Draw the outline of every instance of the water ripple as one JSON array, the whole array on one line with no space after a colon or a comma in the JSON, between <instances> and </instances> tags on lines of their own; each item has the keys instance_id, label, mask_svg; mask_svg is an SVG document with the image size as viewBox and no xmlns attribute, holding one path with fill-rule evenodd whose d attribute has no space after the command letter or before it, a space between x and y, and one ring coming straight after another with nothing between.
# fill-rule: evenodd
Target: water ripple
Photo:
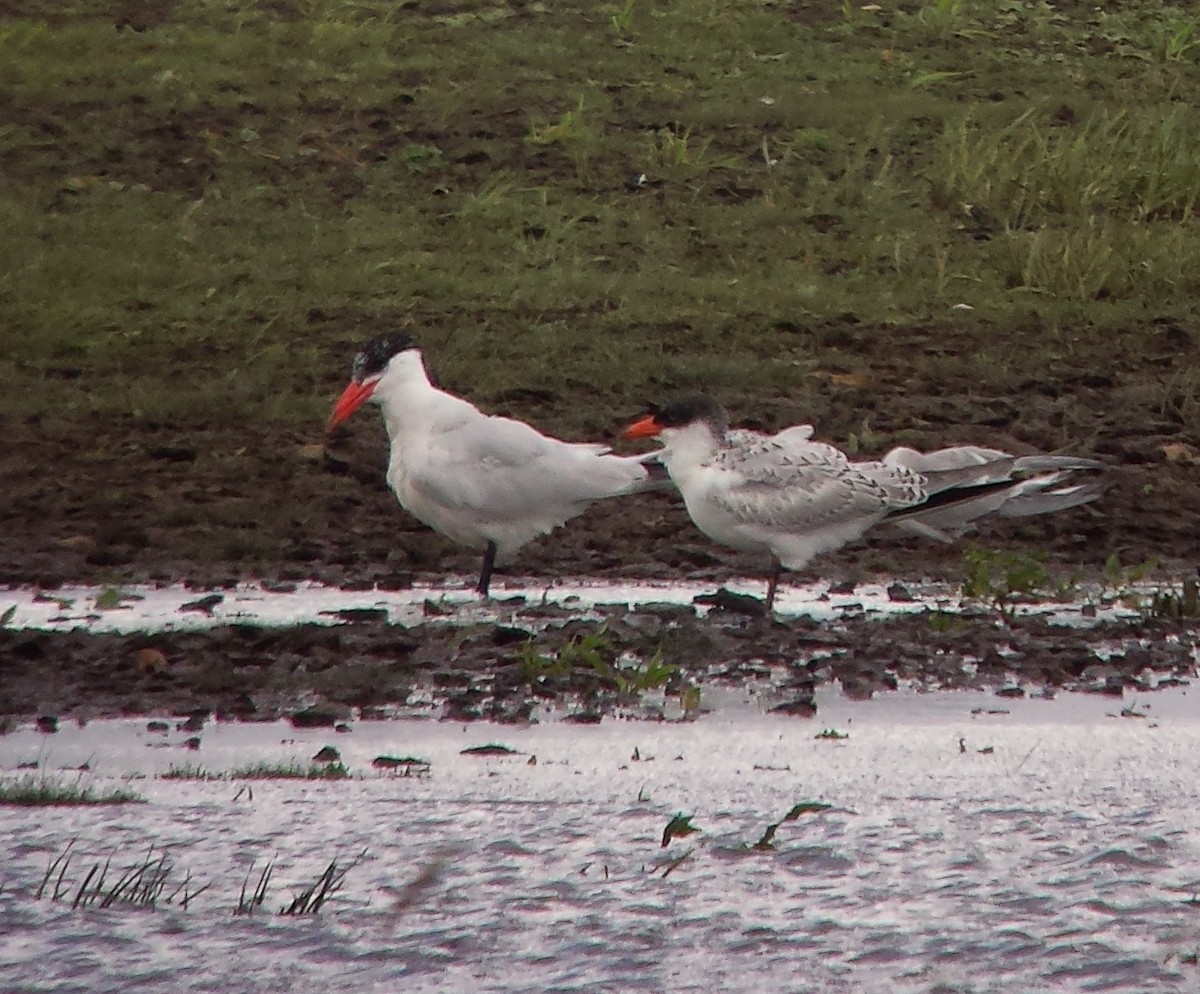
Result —
<instances>
[{"instance_id":1,"label":"water ripple","mask_svg":"<svg viewBox=\"0 0 1200 994\"><path fill-rule=\"evenodd\" d=\"M1057 757L1037 753L1018 771L958 765L956 741L939 729L872 727L859 720L844 748L828 751L793 724L571 728L504 732L561 759L561 764L486 766L458 759L464 732L428 723L405 733L435 765L425 781L352 780L334 784L257 783L250 803L229 783L139 781L150 803L118 809L5 810L0 825L0 990L34 994L54 992L341 992L744 991L774 990L826 992L1195 991L1200 972L1188 959L1200 942L1200 912L1186 902L1200 887L1200 789L1178 773L1200 747L1200 727L1180 724L1161 737L1101 736L1087 725L1056 731ZM78 909L33 897L48 862L74 838L79 851L68 879L111 854L124 866L155 848L211 888L187 910ZM365 853L340 893L317 918L294 919L273 914L333 859L343 863ZM264 912L246 918L232 915L242 883L273 859L276 873ZM622 770L635 737L647 752L689 758L640 770L636 780ZM988 731L999 755L1026 756L1029 731L996 726ZM691 814L699 832L661 847L662 827L677 811ZM834 809L780 824L780 816L805 797L826 799ZM338 744L369 759L378 749L358 730ZM746 772L782 760L798 773L791 777ZM768 824L779 824L770 847L753 847ZM406 903L396 903L428 868L435 868Z\"/></svg>"}]
</instances>

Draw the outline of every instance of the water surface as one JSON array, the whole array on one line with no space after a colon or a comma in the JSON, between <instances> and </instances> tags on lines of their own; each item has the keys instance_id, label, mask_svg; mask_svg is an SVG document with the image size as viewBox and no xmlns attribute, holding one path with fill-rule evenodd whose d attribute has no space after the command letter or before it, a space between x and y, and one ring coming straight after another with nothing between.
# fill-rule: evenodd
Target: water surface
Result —
<instances>
[{"instance_id":1,"label":"water surface","mask_svg":"<svg viewBox=\"0 0 1200 994\"><path fill-rule=\"evenodd\" d=\"M548 722L525 728L423 721L359 722L348 735L282 725L209 725L198 753L181 748L186 732L150 733L142 721L98 722L47 737L28 729L0 738L0 768L37 758L48 770L88 761L98 784L129 782L149 803L114 808L2 809L3 892L0 896L0 989L7 991L530 991L568 990L791 991L1194 991L1200 975L1188 959L1200 944L1200 911L1187 902L1200 887L1200 786L1195 770L1200 724L1186 687L1136 701L1090 696L1004 702L986 694L897 694L858 704L822 691L820 724L762 714L753 692L731 692L694 724L605 721L597 727ZM178 867L214 885L187 910L79 910L31 897L50 858L74 838L85 856L134 862L150 847L167 847ZM247 869L278 861L268 911L286 902L333 859L365 853L340 895L315 919L231 915ZM335 745L357 778L340 782L254 782L252 800L239 782L170 781L150 775L185 761L224 771L259 759L305 760L324 744ZM381 752L430 760L431 776L402 778L376 774L369 762ZM805 799L833 804L832 810L780 825L773 850L753 850L765 827ZM675 812L690 814L699 832L661 847L663 828ZM521 751L512 757L484 759L459 755L464 747L494 740ZM396 899L424 870L430 879L405 908ZM813 738L826 725L850 735L836 742ZM1147 716L1119 717L1123 705Z\"/></svg>"}]
</instances>

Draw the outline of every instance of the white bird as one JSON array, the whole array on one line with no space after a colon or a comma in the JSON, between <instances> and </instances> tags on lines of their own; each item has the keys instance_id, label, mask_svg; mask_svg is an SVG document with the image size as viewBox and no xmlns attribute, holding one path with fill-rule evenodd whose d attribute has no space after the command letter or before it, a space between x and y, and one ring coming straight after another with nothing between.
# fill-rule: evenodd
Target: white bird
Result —
<instances>
[{"instance_id":1,"label":"white bird","mask_svg":"<svg viewBox=\"0 0 1200 994\"><path fill-rule=\"evenodd\" d=\"M330 432L369 399L381 407L391 446L387 480L402 507L425 524L458 543L484 553L477 591L487 597L494 565L506 563L519 548L578 515L597 499L632 493L653 486L645 462L654 455L616 456L605 445L567 442L546 436L521 421L485 414L465 400L438 389L429 381L417 343L407 335L396 333L373 339L354 357L351 381L336 403L326 427Z\"/></svg>"},{"instance_id":2,"label":"white bird","mask_svg":"<svg viewBox=\"0 0 1200 994\"><path fill-rule=\"evenodd\" d=\"M1104 490L1096 484L1062 485L1074 470L1101 470L1102 464L1090 459L1042 455L1019 457L997 450L965 445L924 454L908 448L893 449L882 460L854 462L834 446L812 440L812 426L793 426L773 435L747 430L729 430L726 412L713 400L699 395L673 402L625 428L625 438L659 437L664 446L655 454L681 492L693 523L714 541L741 551L770 553L773 569L767 590L766 611L772 609L781 569L800 569L816 555L842 547L880 522L892 522L908 530L947 541L987 514L1016 518L1059 510L1095 500Z\"/></svg>"}]
</instances>

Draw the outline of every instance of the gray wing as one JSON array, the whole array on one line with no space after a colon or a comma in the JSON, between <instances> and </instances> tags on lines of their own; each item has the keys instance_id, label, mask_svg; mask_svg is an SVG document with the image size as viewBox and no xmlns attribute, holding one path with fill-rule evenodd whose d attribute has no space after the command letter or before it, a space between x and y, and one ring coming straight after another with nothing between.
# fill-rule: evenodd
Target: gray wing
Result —
<instances>
[{"instance_id":1,"label":"gray wing","mask_svg":"<svg viewBox=\"0 0 1200 994\"><path fill-rule=\"evenodd\" d=\"M922 476L904 467L854 464L834 446L811 441L811 428L804 426L770 437L754 433L740 432L730 440L736 444L722 450L709 464L725 474L728 486L712 495L728 514L745 526L761 526L798 532L865 517L881 517L891 511L923 501Z\"/></svg>"},{"instance_id":2,"label":"gray wing","mask_svg":"<svg viewBox=\"0 0 1200 994\"><path fill-rule=\"evenodd\" d=\"M925 475L930 495L962 490L962 498L897 515L899 527L946 541L971 529L978 520L987 516L1024 517L1060 511L1096 500L1106 490L1102 483L1075 484L1070 480L1075 471L1096 471L1105 468L1099 461L1078 457L1050 455L1015 456L999 450L972 446L959 446L922 453L910 448L897 448L886 454L882 462L885 466L910 468Z\"/></svg>"}]
</instances>

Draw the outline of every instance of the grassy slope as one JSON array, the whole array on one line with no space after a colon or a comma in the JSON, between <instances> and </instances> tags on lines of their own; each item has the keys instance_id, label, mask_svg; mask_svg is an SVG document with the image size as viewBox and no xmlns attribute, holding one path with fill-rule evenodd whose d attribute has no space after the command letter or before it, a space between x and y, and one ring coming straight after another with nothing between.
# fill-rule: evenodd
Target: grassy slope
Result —
<instances>
[{"instance_id":1,"label":"grassy slope","mask_svg":"<svg viewBox=\"0 0 1200 994\"><path fill-rule=\"evenodd\" d=\"M911 426L887 415L889 396L968 379L980 419L1020 420L1021 390L1055 397L1100 369L1099 386L1192 434L1200 427L1197 339L1161 329L1195 326L1200 240L1194 209L1200 193L1200 32L1186 7L1159 3L907 2L872 11L827 0L802 2L444 3L277 0L259 4L186 0L173 5L38 2L0 5L0 417L44 418L48 431L88 438L100 423L235 435L257 421L316 434L358 341L383 328L405 325L421 336L441 381L488 405L522 411L537 399L541 425L594 437L651 398L703 385L765 423L808 414L851 445L877 429L900 441ZM1088 444L1088 411L1070 412L1018 434L1039 445ZM1162 382L1122 383L1118 373L1153 351ZM956 400L931 411L925 426L973 419ZM81 459L119 457L120 433L106 434Z\"/></svg>"}]
</instances>

